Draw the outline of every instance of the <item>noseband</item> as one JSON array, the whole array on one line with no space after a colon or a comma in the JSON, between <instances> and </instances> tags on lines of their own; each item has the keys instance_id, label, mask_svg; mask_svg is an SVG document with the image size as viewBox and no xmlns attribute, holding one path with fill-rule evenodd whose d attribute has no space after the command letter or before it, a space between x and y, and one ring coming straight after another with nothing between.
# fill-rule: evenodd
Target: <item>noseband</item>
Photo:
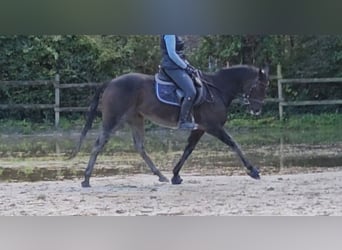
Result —
<instances>
[{"instance_id":1,"label":"noseband","mask_svg":"<svg viewBox=\"0 0 342 250\"><path fill-rule=\"evenodd\" d=\"M242 96L243 104L248 105L250 105L250 101L255 102L253 103L264 104L265 102L263 99L262 101L258 99L250 97L254 89L259 85L261 85L265 87L266 89L267 84L264 83L258 79L258 80L253 83L250 88L247 95L245 92Z\"/></svg>"}]
</instances>

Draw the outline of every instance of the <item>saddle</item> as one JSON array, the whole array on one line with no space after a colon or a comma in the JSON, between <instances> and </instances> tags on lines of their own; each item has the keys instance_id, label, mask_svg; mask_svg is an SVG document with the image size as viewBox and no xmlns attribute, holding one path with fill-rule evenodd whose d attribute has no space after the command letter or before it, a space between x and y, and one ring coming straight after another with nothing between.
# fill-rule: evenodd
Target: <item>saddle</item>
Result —
<instances>
[{"instance_id":1,"label":"saddle","mask_svg":"<svg viewBox=\"0 0 342 250\"><path fill-rule=\"evenodd\" d=\"M185 94L173 81L173 80L164 74L163 72L159 71L155 76L155 89L158 100L164 103L176 106L181 106L181 104ZM200 105L204 102L209 101L209 97L212 98L206 85L202 81L199 75L195 77L192 77L196 90L196 94L194 102L194 106Z\"/></svg>"}]
</instances>

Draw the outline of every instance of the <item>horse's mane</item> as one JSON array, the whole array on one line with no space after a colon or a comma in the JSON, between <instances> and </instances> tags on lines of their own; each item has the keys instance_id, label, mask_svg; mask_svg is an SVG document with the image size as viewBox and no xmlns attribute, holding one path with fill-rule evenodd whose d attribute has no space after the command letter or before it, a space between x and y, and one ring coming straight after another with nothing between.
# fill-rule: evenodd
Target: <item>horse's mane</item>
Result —
<instances>
[{"instance_id":1,"label":"horse's mane","mask_svg":"<svg viewBox=\"0 0 342 250\"><path fill-rule=\"evenodd\" d=\"M209 80L213 80L219 83L221 81L218 79L229 79L233 81L237 80L238 78L239 82L254 76L258 71L258 68L254 66L250 65L235 65L227 68L222 68L215 72L211 73L204 73L205 78Z\"/></svg>"},{"instance_id":2,"label":"horse's mane","mask_svg":"<svg viewBox=\"0 0 342 250\"><path fill-rule=\"evenodd\" d=\"M258 68L252 65L235 65L227 68L223 68L217 71L217 74L223 74L221 73L228 74L226 73L233 74L244 74L249 73L247 72L253 73L257 72Z\"/></svg>"}]
</instances>

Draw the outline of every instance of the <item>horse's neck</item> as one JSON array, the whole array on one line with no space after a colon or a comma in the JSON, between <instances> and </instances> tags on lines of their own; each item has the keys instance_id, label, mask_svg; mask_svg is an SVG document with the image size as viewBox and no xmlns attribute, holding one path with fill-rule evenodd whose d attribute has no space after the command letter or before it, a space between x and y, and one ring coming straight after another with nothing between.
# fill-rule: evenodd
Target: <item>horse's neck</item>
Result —
<instances>
[{"instance_id":1,"label":"horse's neck","mask_svg":"<svg viewBox=\"0 0 342 250\"><path fill-rule=\"evenodd\" d=\"M234 99L241 93L242 93L243 88L238 80L233 77L223 77L218 73L211 74L205 73L207 74L204 74L206 80L214 85L214 88L218 90L218 94L224 101L226 105L229 105L233 99Z\"/></svg>"}]
</instances>

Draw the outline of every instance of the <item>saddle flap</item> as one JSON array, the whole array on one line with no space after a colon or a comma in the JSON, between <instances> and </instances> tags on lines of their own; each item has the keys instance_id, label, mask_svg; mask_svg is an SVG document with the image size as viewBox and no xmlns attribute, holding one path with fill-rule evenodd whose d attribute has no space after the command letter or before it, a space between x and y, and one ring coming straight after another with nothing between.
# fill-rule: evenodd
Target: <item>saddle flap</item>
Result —
<instances>
[{"instance_id":1,"label":"saddle flap","mask_svg":"<svg viewBox=\"0 0 342 250\"><path fill-rule=\"evenodd\" d=\"M156 74L155 77L155 87L156 93L158 100L164 103L176 106L180 106L182 98L184 95L183 91L178 88L173 82L169 81L165 81L160 79L160 74Z\"/></svg>"},{"instance_id":2,"label":"saddle flap","mask_svg":"<svg viewBox=\"0 0 342 250\"><path fill-rule=\"evenodd\" d=\"M180 106L185 94L184 93L175 83L169 80L165 79L165 77L163 77L163 74L158 73L156 74L155 75L155 82L156 94L159 100L160 101L167 104L178 106ZM198 105L202 103L205 101L206 91L200 78L201 77L195 77L194 82L196 88L196 92L197 92L195 100L194 105Z\"/></svg>"}]
</instances>

